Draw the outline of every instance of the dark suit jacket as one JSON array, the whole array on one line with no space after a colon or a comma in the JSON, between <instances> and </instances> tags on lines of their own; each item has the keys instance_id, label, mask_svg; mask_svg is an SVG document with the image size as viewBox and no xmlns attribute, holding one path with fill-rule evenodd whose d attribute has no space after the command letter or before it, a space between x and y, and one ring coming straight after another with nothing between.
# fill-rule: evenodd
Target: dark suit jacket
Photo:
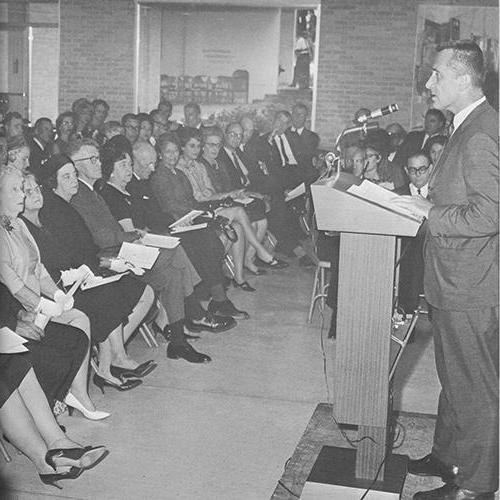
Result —
<instances>
[{"instance_id":1,"label":"dark suit jacket","mask_svg":"<svg viewBox=\"0 0 500 500\"><path fill-rule=\"evenodd\" d=\"M50 155L51 145L47 145L43 150L37 142L33 138L29 139L30 157L29 159L30 165L29 169L37 178L42 168L42 163L48 159Z\"/></svg>"},{"instance_id":2,"label":"dark suit jacket","mask_svg":"<svg viewBox=\"0 0 500 500\"><path fill-rule=\"evenodd\" d=\"M498 305L498 202L499 196L498 115L486 101L472 111L452 135L430 177L429 184L429 197L434 204L428 216L428 229L424 246L425 264L425 293L427 301L436 308L448 310L478 309Z\"/></svg>"},{"instance_id":3,"label":"dark suit jacket","mask_svg":"<svg viewBox=\"0 0 500 500\"><path fill-rule=\"evenodd\" d=\"M299 165L305 167L313 167L313 157L316 155L319 144L319 136L314 132L304 128L300 135L296 132L291 130L290 127L285 133L294 155Z\"/></svg>"},{"instance_id":4,"label":"dark suit jacket","mask_svg":"<svg viewBox=\"0 0 500 500\"><path fill-rule=\"evenodd\" d=\"M219 152L217 159L219 166L226 174L229 178L231 183L231 190L244 188L245 186L242 181L240 172L235 168L233 161L229 156L224 148L222 147Z\"/></svg>"}]
</instances>

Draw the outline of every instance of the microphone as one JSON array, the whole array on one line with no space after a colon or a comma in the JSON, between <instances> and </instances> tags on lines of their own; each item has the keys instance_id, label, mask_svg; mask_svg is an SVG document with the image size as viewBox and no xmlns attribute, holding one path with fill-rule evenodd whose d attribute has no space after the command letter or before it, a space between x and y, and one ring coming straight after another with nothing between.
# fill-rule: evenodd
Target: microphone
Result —
<instances>
[{"instance_id":1,"label":"microphone","mask_svg":"<svg viewBox=\"0 0 500 500\"><path fill-rule=\"evenodd\" d=\"M364 123L371 119L379 118L398 111L399 109L398 104L391 104L381 108L379 108L367 113L363 113L356 117L357 123Z\"/></svg>"}]
</instances>

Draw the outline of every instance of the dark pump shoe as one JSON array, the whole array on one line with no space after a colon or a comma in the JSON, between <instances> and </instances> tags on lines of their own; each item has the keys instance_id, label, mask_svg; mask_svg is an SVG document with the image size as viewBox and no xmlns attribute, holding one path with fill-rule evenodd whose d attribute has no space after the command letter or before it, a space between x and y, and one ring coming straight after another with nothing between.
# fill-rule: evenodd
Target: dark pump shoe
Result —
<instances>
[{"instance_id":1,"label":"dark pump shoe","mask_svg":"<svg viewBox=\"0 0 500 500\"><path fill-rule=\"evenodd\" d=\"M170 343L167 348L167 357L171 359L178 359L182 358L189 362L194 363L207 363L211 361L210 356L196 351L190 344L174 344Z\"/></svg>"},{"instance_id":2,"label":"dark pump shoe","mask_svg":"<svg viewBox=\"0 0 500 500\"><path fill-rule=\"evenodd\" d=\"M213 315L218 315L227 317L231 317L237 319L249 319L249 315L246 311L238 310L232 302L228 299L224 300L226 301L218 302L213 300L209 303L207 308L209 313Z\"/></svg>"},{"instance_id":3,"label":"dark pump shoe","mask_svg":"<svg viewBox=\"0 0 500 500\"><path fill-rule=\"evenodd\" d=\"M157 366L157 364L153 360L149 360L139 365L134 369L129 369L116 366L111 366L110 371L113 376L117 378L141 378L147 375L153 371Z\"/></svg>"},{"instance_id":4,"label":"dark pump shoe","mask_svg":"<svg viewBox=\"0 0 500 500\"><path fill-rule=\"evenodd\" d=\"M188 330L192 332L197 332L206 331L216 333L226 331L236 326L236 321L231 317L226 317L214 315L207 313L205 317L199 320L185 319L185 325Z\"/></svg>"},{"instance_id":5,"label":"dark pump shoe","mask_svg":"<svg viewBox=\"0 0 500 500\"><path fill-rule=\"evenodd\" d=\"M413 497L414 500L494 500L494 492L486 492L480 493L461 488L454 484L449 483L439 488L428 491L417 492Z\"/></svg>"},{"instance_id":6,"label":"dark pump shoe","mask_svg":"<svg viewBox=\"0 0 500 500\"><path fill-rule=\"evenodd\" d=\"M414 460L409 460L408 465L408 473L421 476L432 476L441 477L442 481L448 483L454 480L458 472L458 467L452 465L448 465L442 462L441 460L431 453L423 458Z\"/></svg>"}]
</instances>

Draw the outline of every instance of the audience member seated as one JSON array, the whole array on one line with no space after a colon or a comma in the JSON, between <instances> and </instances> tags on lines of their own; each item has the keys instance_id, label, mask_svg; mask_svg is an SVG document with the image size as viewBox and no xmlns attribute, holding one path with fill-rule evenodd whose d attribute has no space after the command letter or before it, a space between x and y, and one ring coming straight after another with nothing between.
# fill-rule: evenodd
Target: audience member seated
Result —
<instances>
[{"instance_id":1,"label":"audience member seated","mask_svg":"<svg viewBox=\"0 0 500 500\"><path fill-rule=\"evenodd\" d=\"M261 194L240 189L235 191L231 190L232 184L225 168L218 163L218 154L222 144L223 133L218 127L204 127L203 132L203 151L196 168L203 166L208 176L209 183L205 185L203 190L197 190L193 184L194 178L191 182L195 197L198 201L219 200L225 199L225 204L231 204L232 206L218 208L218 213L235 222L238 237L247 240L247 246L244 252L245 267L254 275L260 275L266 272L257 267L254 261L257 249L262 252L262 243L267 231L266 205ZM242 205L251 224L252 234L245 230L247 217L240 213ZM233 124L233 131L238 134L242 127L238 124ZM239 201L246 199L254 199L249 203L245 204ZM232 145L235 146L239 140L236 136ZM285 263L281 263L281 267L286 267ZM199 179L206 178L200 174ZM243 170L240 170L242 176L244 176ZM256 241L252 243L255 235ZM242 163L241 168L245 168Z\"/></svg>"},{"instance_id":2,"label":"audience member seated","mask_svg":"<svg viewBox=\"0 0 500 500\"><path fill-rule=\"evenodd\" d=\"M245 210L240 206L223 206L228 204L233 205L232 198L229 203L223 203L215 209L215 213L229 219L234 225L238 238L233 244L230 249L235 262L235 274L234 285L246 291L255 291L243 278L243 265L244 259L246 267L254 274L258 274L258 270L253 261L256 251L264 266L279 269L288 265L276 259L264 248L259 240L263 238L267 229L267 222L259 225L259 230L262 226L264 231L257 235ZM184 128L178 132L182 153L175 168L182 171L190 181L194 197L198 203L225 198L229 195L235 195L234 192L218 194L211 183L204 165L198 161L201 147L201 135L198 130L191 128ZM246 243L254 248L245 258ZM211 148L207 148L209 160L215 159ZM263 208L255 219L260 221L265 214Z\"/></svg>"},{"instance_id":3,"label":"audience member seated","mask_svg":"<svg viewBox=\"0 0 500 500\"><path fill-rule=\"evenodd\" d=\"M30 150L23 136L17 136L8 139L7 146L8 155L7 160L7 164L13 167L18 170L22 173L26 173L28 171L29 165Z\"/></svg>"},{"instance_id":4,"label":"audience member seated","mask_svg":"<svg viewBox=\"0 0 500 500\"><path fill-rule=\"evenodd\" d=\"M405 177L404 173L399 166L388 161L387 156L390 146L390 142L388 134L383 130L378 130L368 133L363 143L365 150L365 164L363 174L363 178L367 179L382 186L387 189L392 190L400 187L405 184Z\"/></svg>"},{"instance_id":5,"label":"audience member seated","mask_svg":"<svg viewBox=\"0 0 500 500\"><path fill-rule=\"evenodd\" d=\"M424 123L424 130L420 131L415 131L409 132L405 139L398 148L393 160L393 163L401 167L406 166L408 157L413 154L423 150L428 151L427 141L434 136L439 135L444 135L445 131L446 119L442 111L432 108L426 112Z\"/></svg>"},{"instance_id":6,"label":"audience member seated","mask_svg":"<svg viewBox=\"0 0 500 500\"><path fill-rule=\"evenodd\" d=\"M151 144L154 146L156 145L158 140L161 135L169 131L169 121L158 109L154 109L156 110L151 111L150 116L153 122L153 127L152 136L150 140Z\"/></svg>"},{"instance_id":7,"label":"audience member seated","mask_svg":"<svg viewBox=\"0 0 500 500\"><path fill-rule=\"evenodd\" d=\"M414 238L403 238L402 253L400 261L399 286L399 295L398 306L402 308L406 313L413 313L419 306L419 297L423 292L423 276L424 270L423 249L423 245L425 237L426 226L425 221ZM428 181L432 171L433 165L428 155L423 150L421 152L411 155L405 168L409 181L407 185L400 188L397 193L402 195L421 196L425 199L428 195Z\"/></svg>"},{"instance_id":8,"label":"audience member seated","mask_svg":"<svg viewBox=\"0 0 500 500\"><path fill-rule=\"evenodd\" d=\"M445 146L448 141L448 137L443 135L438 135L430 138L427 143L426 148L430 157L433 166L436 166L439 159Z\"/></svg>"},{"instance_id":9,"label":"audience member seated","mask_svg":"<svg viewBox=\"0 0 500 500\"><path fill-rule=\"evenodd\" d=\"M89 127L92 132L92 138L99 144L103 144L104 140L103 128L110 110L109 104L105 100L101 99L95 99L92 103L92 118Z\"/></svg>"},{"instance_id":10,"label":"audience member seated","mask_svg":"<svg viewBox=\"0 0 500 500\"><path fill-rule=\"evenodd\" d=\"M35 325L36 313L26 310L3 283L0 283L0 316L2 323L27 341L24 345L30 351L30 360L41 387L54 414L58 414L65 410L64 400L80 368L88 350L88 339L83 331L71 326L49 321L45 327Z\"/></svg>"},{"instance_id":11,"label":"audience member seated","mask_svg":"<svg viewBox=\"0 0 500 500\"><path fill-rule=\"evenodd\" d=\"M199 104L195 102L190 102L185 104L183 109L184 113L184 123L182 128L191 128L201 130L203 126L201 115L201 109Z\"/></svg>"},{"instance_id":12,"label":"audience member seated","mask_svg":"<svg viewBox=\"0 0 500 500\"><path fill-rule=\"evenodd\" d=\"M298 103L293 106L291 116L291 126L286 130L285 134L287 139L299 165L309 169L314 168L315 160L320 140L318 134L310 130L305 127L308 116L308 107L302 103Z\"/></svg>"},{"instance_id":13,"label":"audience member seated","mask_svg":"<svg viewBox=\"0 0 500 500\"><path fill-rule=\"evenodd\" d=\"M171 338L167 351L167 356L173 359L183 358L189 361L198 363L210 361L210 357L194 350L186 340L184 329L184 324L192 331L223 331L235 326L235 319L215 316L205 312L193 294L194 286L201 280L182 249L178 247L174 250L162 249L152 269L146 271L141 278L158 293L160 301L167 313L169 325L165 325L164 333ZM140 239L145 233L140 230L126 231L115 219L105 201L94 189L94 185L102 176L99 152L95 144L90 141L76 142L70 151L71 158L75 164L79 177L79 190L70 201L83 218L92 235L95 243L99 248L100 256L115 256L122 242L131 243ZM119 156L122 160L114 161L121 167L124 159L130 161L130 156L126 151L122 151Z\"/></svg>"},{"instance_id":14,"label":"audience member seated","mask_svg":"<svg viewBox=\"0 0 500 500\"><path fill-rule=\"evenodd\" d=\"M56 138L54 142L53 150L54 154L66 154L68 147L70 139L76 131L76 117L74 113L70 111L67 111L62 113L57 117L56 122Z\"/></svg>"},{"instance_id":15,"label":"audience member seated","mask_svg":"<svg viewBox=\"0 0 500 500\"><path fill-rule=\"evenodd\" d=\"M357 177L361 178L363 174L365 163L365 152L361 147L357 146L350 146L346 148L345 155L344 171L351 173Z\"/></svg>"},{"instance_id":16,"label":"audience member seated","mask_svg":"<svg viewBox=\"0 0 500 500\"><path fill-rule=\"evenodd\" d=\"M86 470L92 468L105 458L109 451L103 446L82 446L68 437L57 423L32 367L29 353L22 354L0 354L0 428L8 440L32 462L42 482L62 489L58 482L62 480L76 479Z\"/></svg>"},{"instance_id":17,"label":"audience member seated","mask_svg":"<svg viewBox=\"0 0 500 500\"><path fill-rule=\"evenodd\" d=\"M307 163L299 163L301 157L296 150L294 151L287 136L286 131L291 127L291 114L287 111L282 110L277 112L273 122L272 130L269 134L265 134L263 138L268 144L269 151L267 167L272 169L277 175L281 182L281 184L285 190L290 190L302 183L311 184L317 177L317 172L311 164Z\"/></svg>"},{"instance_id":18,"label":"audience member seated","mask_svg":"<svg viewBox=\"0 0 500 500\"><path fill-rule=\"evenodd\" d=\"M406 130L398 123L392 123L386 127L386 131L390 138L390 151L388 156L388 160L392 162L395 156L398 149L404 141L407 135Z\"/></svg>"},{"instance_id":19,"label":"audience member seated","mask_svg":"<svg viewBox=\"0 0 500 500\"><path fill-rule=\"evenodd\" d=\"M5 117L3 122L5 134L7 140L11 139L15 137L21 137L24 135L23 124L23 117L16 111L7 113Z\"/></svg>"},{"instance_id":20,"label":"audience member seated","mask_svg":"<svg viewBox=\"0 0 500 500\"><path fill-rule=\"evenodd\" d=\"M122 118L121 122L124 129L124 135L129 141L132 146L136 142L139 136L139 132L140 128L138 116L132 113L126 113Z\"/></svg>"},{"instance_id":21,"label":"audience member seated","mask_svg":"<svg viewBox=\"0 0 500 500\"><path fill-rule=\"evenodd\" d=\"M31 172L38 176L43 163L49 158L52 153L54 134L53 129L53 125L50 119L44 117L39 119L35 122L34 129L34 133L28 142L30 150L30 154L29 163Z\"/></svg>"},{"instance_id":22,"label":"audience member seated","mask_svg":"<svg viewBox=\"0 0 500 500\"><path fill-rule=\"evenodd\" d=\"M26 310L38 313L48 321L74 326L84 331L90 339L90 325L87 316L73 307L73 298L59 289L41 262L38 248L24 223L18 216L23 210L24 195L22 174L14 168L7 166L0 169L0 215L1 219L0 232L1 257L0 266L0 279ZM78 409L88 418L96 420L108 417L109 413L97 411L87 392L87 380L89 361L89 351L71 385L71 390L64 399L68 405Z\"/></svg>"},{"instance_id":23,"label":"audience member seated","mask_svg":"<svg viewBox=\"0 0 500 500\"><path fill-rule=\"evenodd\" d=\"M0 137L0 166L3 166L7 164L8 152L7 139L4 137Z\"/></svg>"},{"instance_id":24,"label":"audience member seated","mask_svg":"<svg viewBox=\"0 0 500 500\"><path fill-rule=\"evenodd\" d=\"M124 135L125 131L123 127L120 122L116 121L109 121L104 124L103 128L103 132L104 136L103 143L109 140L113 137L117 135Z\"/></svg>"},{"instance_id":25,"label":"audience member seated","mask_svg":"<svg viewBox=\"0 0 500 500\"><path fill-rule=\"evenodd\" d=\"M149 114L145 113L138 113L137 117L139 121L139 134L137 142L143 141L141 142L146 142L151 144L151 139L153 132L153 126L154 128L153 120Z\"/></svg>"},{"instance_id":26,"label":"audience member seated","mask_svg":"<svg viewBox=\"0 0 500 500\"><path fill-rule=\"evenodd\" d=\"M222 268L225 251L220 240L211 228L206 228L177 234L186 253L202 279L202 283L196 287L196 293L203 296L207 290L212 299L208 305L208 312L224 316L230 316L236 319L249 319L248 313L237 309L227 296L224 286L224 276L222 272ZM137 141L133 149L133 175L126 188L130 195L131 218L135 227L144 230L150 230L155 233L169 234L169 225L176 221L170 214L163 213L153 193L150 181L150 177L155 168L157 161L157 154L154 148L148 143Z\"/></svg>"},{"instance_id":27,"label":"audience member seated","mask_svg":"<svg viewBox=\"0 0 500 500\"><path fill-rule=\"evenodd\" d=\"M157 109L162 117L167 120L167 127L166 131L174 131L178 129L179 125L177 122L170 120L171 114L172 116L173 107L171 102L167 100L162 99L158 104Z\"/></svg>"},{"instance_id":28,"label":"audience member seated","mask_svg":"<svg viewBox=\"0 0 500 500\"><path fill-rule=\"evenodd\" d=\"M90 125L92 118L93 112L93 108L92 104L88 99L84 98L80 98L73 102L71 111L77 116L76 125L76 133L81 137L88 138L92 136L92 131Z\"/></svg>"},{"instance_id":29,"label":"audience member seated","mask_svg":"<svg viewBox=\"0 0 500 500\"><path fill-rule=\"evenodd\" d=\"M119 281L86 290L77 290L74 296L75 306L87 315L90 321L92 344L99 344L99 358L98 369L93 381L100 387L110 386L123 391L131 389L139 385L137 380L129 381L125 378L140 378L151 372L156 366L151 360L140 365L126 354L124 344L130 337L153 305L154 295L152 289L124 275ZM87 265L87 261L73 258L84 250L74 247L75 241L57 237L65 228L59 228L54 235L41 221L39 215L44 203L44 197L32 176L26 176L24 185L25 195L25 205L23 219L39 247L42 262L56 283L62 278L62 271ZM45 184L54 185L56 190L68 199L75 193L78 187L74 165L68 158L57 155L48 160L43 180ZM63 209L52 216L52 220L64 218L64 211L72 208L62 197L60 202L55 197L61 195L45 190L49 202L43 218L50 217L50 212L59 209ZM89 256L89 263L98 274L95 252ZM89 234L86 229L78 238L80 240ZM86 247L93 247L92 242L87 240ZM65 235L71 239L73 229ZM122 378L123 373L128 376Z\"/></svg>"}]
</instances>

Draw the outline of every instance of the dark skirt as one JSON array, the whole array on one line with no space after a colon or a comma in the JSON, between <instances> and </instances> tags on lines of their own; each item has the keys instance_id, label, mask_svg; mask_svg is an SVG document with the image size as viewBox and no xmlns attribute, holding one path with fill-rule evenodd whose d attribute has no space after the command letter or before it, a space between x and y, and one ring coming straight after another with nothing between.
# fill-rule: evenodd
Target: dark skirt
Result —
<instances>
[{"instance_id":1,"label":"dark skirt","mask_svg":"<svg viewBox=\"0 0 500 500\"><path fill-rule=\"evenodd\" d=\"M75 307L83 312L88 316L91 326L91 340L93 344L103 342L109 335L114 330L121 324L126 324L128 321L128 317L144 292L145 284L129 276L124 276L119 280L109 284L82 291L81 289L74 295L75 303Z\"/></svg>"},{"instance_id":2,"label":"dark skirt","mask_svg":"<svg viewBox=\"0 0 500 500\"><path fill-rule=\"evenodd\" d=\"M88 340L86 334L80 329L70 326L49 321L45 329L45 336L39 341L30 340L24 345L29 349L31 362L40 385L48 400L50 407L53 408L55 401L63 401L82 363L88 348Z\"/></svg>"},{"instance_id":3,"label":"dark skirt","mask_svg":"<svg viewBox=\"0 0 500 500\"><path fill-rule=\"evenodd\" d=\"M0 407L2 407L12 394L19 386L32 366L30 361L30 357L29 353L21 353L17 354L0 354Z\"/></svg>"},{"instance_id":4,"label":"dark skirt","mask_svg":"<svg viewBox=\"0 0 500 500\"><path fill-rule=\"evenodd\" d=\"M254 199L254 201L248 205L244 207L247 214L251 222L255 222L266 218L265 204L263 200L259 199ZM235 205L243 206L238 204L235 200Z\"/></svg>"}]
</instances>

